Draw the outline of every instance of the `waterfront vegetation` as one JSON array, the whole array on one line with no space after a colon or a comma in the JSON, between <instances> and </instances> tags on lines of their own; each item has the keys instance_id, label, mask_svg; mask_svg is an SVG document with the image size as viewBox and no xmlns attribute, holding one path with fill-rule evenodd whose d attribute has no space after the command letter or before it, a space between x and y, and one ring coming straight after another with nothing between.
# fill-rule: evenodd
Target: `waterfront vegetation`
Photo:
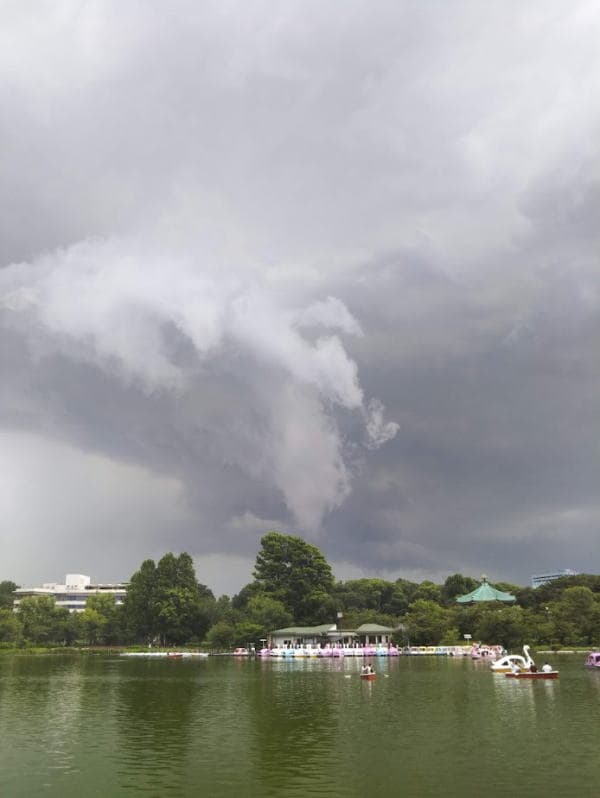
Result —
<instances>
[{"instance_id":1,"label":"waterfront vegetation","mask_svg":"<svg viewBox=\"0 0 600 798\"><path fill-rule=\"evenodd\" d=\"M472 590L478 583L468 576L453 573L441 585L428 581L417 583L401 578L393 582L373 577L336 582L329 563L318 548L297 537L271 532L262 537L252 581L236 595L216 598L208 587L198 581L190 554L167 554L157 563L147 559L132 576L124 604L117 607L111 595L91 595L83 612L70 614L49 596L25 597L13 612L15 582L0 582L0 649L46 650L52 647L181 646L224 652L238 646L259 646L270 630L287 626L335 623L342 612L342 627L348 629L370 622L397 628L396 641L399 645L463 644L465 636L513 649L525 643L552 648L600 646L600 576L586 574L564 577L535 589L499 582L495 586L516 596L513 606L486 604L467 606L456 605L455 598Z\"/></svg>"}]
</instances>

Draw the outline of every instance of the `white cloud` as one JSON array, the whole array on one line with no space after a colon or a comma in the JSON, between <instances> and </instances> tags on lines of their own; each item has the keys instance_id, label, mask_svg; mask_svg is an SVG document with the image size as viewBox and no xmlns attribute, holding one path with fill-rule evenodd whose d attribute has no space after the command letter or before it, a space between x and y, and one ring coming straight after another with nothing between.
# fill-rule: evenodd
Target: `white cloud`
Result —
<instances>
[{"instance_id":1,"label":"white cloud","mask_svg":"<svg viewBox=\"0 0 600 798\"><path fill-rule=\"evenodd\" d=\"M268 423L263 441L259 439L249 471L279 488L301 528L318 528L325 514L341 504L350 489L350 477L344 461L342 441L329 405L360 411L364 402L356 367L337 336L320 336L313 344L302 335L296 319L309 319L312 326L338 327L355 332L359 329L342 302L332 297L303 311L291 308L257 274L249 275L247 270L219 272L203 252L187 257L154 251L135 240L86 241L40 258L30 264L16 264L0 272L0 302L7 324L29 324L33 340L42 335L46 358L52 351L90 364L127 383L140 384L146 392L165 390L184 394L195 375L208 375L218 362L233 355L238 361L237 371L254 390L254 399L261 399ZM372 402L364 412L370 447L379 446L395 434L396 426L383 422L383 404ZM172 329L194 349L196 360L183 366L169 347L167 330ZM228 420L227 433L232 434L236 419ZM268 379L269 391L260 390L260 381ZM199 408L197 422L204 422ZM245 461L234 455L240 466Z\"/></svg>"}]
</instances>

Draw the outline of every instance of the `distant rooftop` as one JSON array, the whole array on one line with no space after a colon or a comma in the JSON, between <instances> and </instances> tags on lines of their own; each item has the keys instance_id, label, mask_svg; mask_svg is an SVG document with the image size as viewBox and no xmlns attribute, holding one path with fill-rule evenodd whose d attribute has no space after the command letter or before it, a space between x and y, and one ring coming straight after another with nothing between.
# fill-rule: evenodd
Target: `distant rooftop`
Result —
<instances>
[{"instance_id":1,"label":"distant rooftop","mask_svg":"<svg viewBox=\"0 0 600 798\"><path fill-rule=\"evenodd\" d=\"M542 574L531 576L531 584L534 589L542 585L566 576L573 576L578 574L577 571L570 569L564 569Z\"/></svg>"},{"instance_id":2,"label":"distant rooftop","mask_svg":"<svg viewBox=\"0 0 600 798\"><path fill-rule=\"evenodd\" d=\"M20 588L15 592L47 591L46 592L68 592L107 590L120 590L127 587L127 583L93 583L90 576L82 574L66 574L64 583L47 582L39 586L35 586Z\"/></svg>"}]
</instances>

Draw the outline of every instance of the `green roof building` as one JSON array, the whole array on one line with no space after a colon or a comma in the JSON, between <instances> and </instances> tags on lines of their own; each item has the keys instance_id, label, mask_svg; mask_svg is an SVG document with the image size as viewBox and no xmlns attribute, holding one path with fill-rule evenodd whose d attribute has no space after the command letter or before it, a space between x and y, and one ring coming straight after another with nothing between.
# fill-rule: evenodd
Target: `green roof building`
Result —
<instances>
[{"instance_id":1,"label":"green roof building","mask_svg":"<svg viewBox=\"0 0 600 798\"><path fill-rule=\"evenodd\" d=\"M269 633L268 643L270 648L278 647L291 648L304 646L315 647L320 647L336 645L346 646L363 645L391 645L393 633L397 632L396 628L366 623L355 629L339 630L336 624L327 624L311 627L290 627L274 630Z\"/></svg>"},{"instance_id":2,"label":"green roof building","mask_svg":"<svg viewBox=\"0 0 600 798\"><path fill-rule=\"evenodd\" d=\"M498 602L507 603L516 601L516 597L511 594L496 589L487 581L486 577L482 577L482 582L476 589L467 594L456 598L456 602L462 604L469 604L487 602Z\"/></svg>"}]
</instances>

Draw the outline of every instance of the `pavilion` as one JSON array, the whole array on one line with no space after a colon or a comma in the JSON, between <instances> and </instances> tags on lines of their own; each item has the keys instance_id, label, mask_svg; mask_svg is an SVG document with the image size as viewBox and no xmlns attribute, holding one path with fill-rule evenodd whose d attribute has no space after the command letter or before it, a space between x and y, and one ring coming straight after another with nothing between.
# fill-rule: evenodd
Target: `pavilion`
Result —
<instances>
[{"instance_id":1,"label":"pavilion","mask_svg":"<svg viewBox=\"0 0 600 798\"><path fill-rule=\"evenodd\" d=\"M498 602L507 603L517 601L514 595L496 589L488 582L486 577L483 575L481 584L475 589L469 593L456 598L456 602L462 604L472 604L486 602Z\"/></svg>"}]
</instances>

